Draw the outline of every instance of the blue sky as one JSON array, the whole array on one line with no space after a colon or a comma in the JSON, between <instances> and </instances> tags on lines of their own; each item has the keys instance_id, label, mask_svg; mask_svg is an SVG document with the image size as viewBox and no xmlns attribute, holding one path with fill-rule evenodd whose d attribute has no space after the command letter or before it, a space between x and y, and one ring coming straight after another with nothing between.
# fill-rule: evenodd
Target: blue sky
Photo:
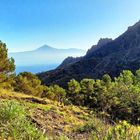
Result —
<instances>
[{"instance_id":1,"label":"blue sky","mask_svg":"<svg viewBox=\"0 0 140 140\"><path fill-rule=\"evenodd\" d=\"M87 50L91 45L96 44L99 39L105 37L115 38L125 31L128 26L132 25L140 19L140 0L0 0L0 39L7 44L9 51L12 52L17 51L32 50L41 46L47 44L53 47L60 48L79 48Z\"/></svg>"}]
</instances>

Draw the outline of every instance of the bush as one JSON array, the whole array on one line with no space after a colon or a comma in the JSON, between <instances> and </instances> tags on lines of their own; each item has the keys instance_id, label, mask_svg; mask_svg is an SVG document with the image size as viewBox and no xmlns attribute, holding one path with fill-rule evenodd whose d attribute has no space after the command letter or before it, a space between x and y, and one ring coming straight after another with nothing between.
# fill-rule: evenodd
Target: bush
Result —
<instances>
[{"instance_id":1,"label":"bush","mask_svg":"<svg viewBox=\"0 0 140 140\"><path fill-rule=\"evenodd\" d=\"M94 109L98 114L100 113L105 115L104 117L108 118L110 120L125 120L132 123L133 124L140 124L140 70L137 70L135 74L128 70L124 70L119 76L113 79L107 74L104 75L101 80L97 79L98 80L86 79L81 80L80 84L76 81L73 78L68 84L68 93L69 100L73 103L77 105L82 105L87 106Z\"/></svg>"},{"instance_id":2,"label":"bush","mask_svg":"<svg viewBox=\"0 0 140 140\"><path fill-rule=\"evenodd\" d=\"M140 138L140 132L139 128L135 128L127 122L125 121L120 121L118 124L108 128L105 129L107 130L102 130L100 133L98 130L98 134L96 131L92 131L91 135L89 139L94 140L92 139L97 140L129 140L127 139L132 140L139 140Z\"/></svg>"},{"instance_id":3,"label":"bush","mask_svg":"<svg viewBox=\"0 0 140 140\"><path fill-rule=\"evenodd\" d=\"M61 102L63 102L64 101L66 96L66 92L65 89L64 89L57 85L53 85L53 86L48 87L46 86L45 88L44 86L45 90L42 97L47 97L48 99L55 100Z\"/></svg>"},{"instance_id":4,"label":"bush","mask_svg":"<svg viewBox=\"0 0 140 140\"><path fill-rule=\"evenodd\" d=\"M44 87L41 85L41 81L39 80L37 76L29 72L23 72L19 74L18 74L16 78L15 77L15 82L14 87L15 91L22 92L29 95L38 96L40 97L42 95Z\"/></svg>"},{"instance_id":5,"label":"bush","mask_svg":"<svg viewBox=\"0 0 140 140\"><path fill-rule=\"evenodd\" d=\"M40 130L37 129L33 123L32 124L29 118L27 118L26 111L24 107L25 106L19 105L21 104L15 101L11 101L7 100L5 101L1 101L0 104L0 135L2 139L6 138L11 137L17 140L43 140L44 138L44 137Z\"/></svg>"}]
</instances>

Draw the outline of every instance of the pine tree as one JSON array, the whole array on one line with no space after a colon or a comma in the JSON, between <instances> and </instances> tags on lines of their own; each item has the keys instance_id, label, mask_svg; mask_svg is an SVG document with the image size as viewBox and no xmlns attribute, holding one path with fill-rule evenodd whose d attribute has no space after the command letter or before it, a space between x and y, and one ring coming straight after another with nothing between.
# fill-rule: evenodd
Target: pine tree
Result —
<instances>
[{"instance_id":1,"label":"pine tree","mask_svg":"<svg viewBox=\"0 0 140 140\"><path fill-rule=\"evenodd\" d=\"M13 81L14 73L15 69L14 60L13 58L8 58L8 51L6 47L6 44L0 41L0 87L3 88L11 88L11 85Z\"/></svg>"},{"instance_id":2,"label":"pine tree","mask_svg":"<svg viewBox=\"0 0 140 140\"><path fill-rule=\"evenodd\" d=\"M23 93L36 96L41 96L43 92L44 88L45 87L41 85L41 81L39 80L37 76L29 72L21 72L23 73L19 73L15 79L15 83L14 85L15 91L23 92Z\"/></svg>"}]
</instances>

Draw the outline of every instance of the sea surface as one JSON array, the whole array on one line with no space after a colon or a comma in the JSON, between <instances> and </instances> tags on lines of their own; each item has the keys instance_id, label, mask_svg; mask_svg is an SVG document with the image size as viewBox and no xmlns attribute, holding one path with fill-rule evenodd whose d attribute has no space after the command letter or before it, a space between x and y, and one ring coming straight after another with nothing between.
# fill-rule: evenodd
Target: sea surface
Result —
<instances>
[{"instance_id":1,"label":"sea surface","mask_svg":"<svg viewBox=\"0 0 140 140\"><path fill-rule=\"evenodd\" d=\"M53 64L51 65L41 65L27 66L17 66L16 69L16 74L20 73L21 72L26 72L24 71L28 72L31 72L35 74L38 73L47 71L55 69L59 64Z\"/></svg>"}]
</instances>

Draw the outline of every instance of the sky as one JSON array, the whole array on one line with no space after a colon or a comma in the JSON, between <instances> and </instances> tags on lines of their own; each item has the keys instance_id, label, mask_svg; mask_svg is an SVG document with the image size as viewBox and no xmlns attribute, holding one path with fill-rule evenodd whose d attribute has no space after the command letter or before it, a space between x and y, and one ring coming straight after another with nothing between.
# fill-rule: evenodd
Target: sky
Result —
<instances>
[{"instance_id":1,"label":"sky","mask_svg":"<svg viewBox=\"0 0 140 140\"><path fill-rule=\"evenodd\" d=\"M78 48L86 50L90 48L92 45L97 43L100 38L108 37L113 39L117 37L125 31L128 27L132 25L136 22L140 20L140 0L0 0L0 40L6 43L8 48L10 52L16 52L20 51L33 50L45 44L49 45L56 48Z\"/></svg>"}]
</instances>

